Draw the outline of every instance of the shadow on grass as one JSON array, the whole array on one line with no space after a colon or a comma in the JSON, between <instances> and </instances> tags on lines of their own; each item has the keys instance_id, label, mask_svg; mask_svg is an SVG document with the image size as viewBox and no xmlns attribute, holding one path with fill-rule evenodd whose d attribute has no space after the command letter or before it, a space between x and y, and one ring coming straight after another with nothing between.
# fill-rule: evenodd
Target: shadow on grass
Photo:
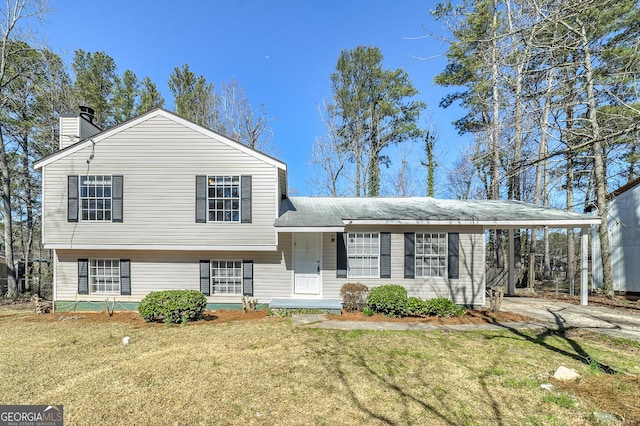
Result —
<instances>
[{"instance_id":1,"label":"shadow on grass","mask_svg":"<svg viewBox=\"0 0 640 426\"><path fill-rule=\"evenodd\" d=\"M375 365L368 361L364 355L348 350L349 345L342 341L341 336L334 335L335 345L329 357L330 363L325 363L325 367L328 371L330 376L336 376L346 391L346 395L353 405L363 414L383 424L390 425L424 424L424 419L411 419L410 406L414 405L436 417L444 424L452 425L458 425L470 420L463 412L464 420L457 414L461 409L451 404L457 400L446 395L439 398L437 406L411 392L412 388L408 388L401 383L397 383L393 378L395 374L393 370L397 360L392 356L384 361L388 374L376 370ZM393 408L393 412L401 413L395 420L381 409L376 409L376 405L367 402L363 396L357 392L352 383L356 378L353 371L346 369L340 359L343 355L347 357L352 361L347 364L356 366L366 379L370 379L386 390L393 394L403 402ZM485 382L481 380L481 385L487 395L491 400L490 405L495 417L491 419L495 424L503 425L502 416L498 401L490 394ZM432 387L432 383L423 382L425 387Z\"/></svg>"},{"instance_id":2,"label":"shadow on grass","mask_svg":"<svg viewBox=\"0 0 640 426\"><path fill-rule=\"evenodd\" d=\"M553 315L557 329L545 328L543 332L538 334L534 338L518 329L494 320L493 324L508 330L521 338L554 352L571 358L607 374L617 374L616 370L609 366L601 363L596 360L575 340L568 336L568 332L575 329L579 329L581 327L566 326L566 320L559 314L547 308L548 312ZM565 341L570 345L574 352L570 352L566 350L556 347L546 342L546 339L552 336L559 337ZM491 338L497 338L500 336L490 337Z\"/></svg>"}]
</instances>

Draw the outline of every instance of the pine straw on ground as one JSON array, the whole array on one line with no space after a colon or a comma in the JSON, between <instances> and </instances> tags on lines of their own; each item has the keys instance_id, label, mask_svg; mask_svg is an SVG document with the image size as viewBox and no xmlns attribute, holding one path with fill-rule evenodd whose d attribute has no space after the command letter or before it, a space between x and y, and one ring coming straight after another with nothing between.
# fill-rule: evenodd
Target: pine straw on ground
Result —
<instances>
[{"instance_id":1,"label":"pine straw on ground","mask_svg":"<svg viewBox=\"0 0 640 426\"><path fill-rule=\"evenodd\" d=\"M360 312L350 312L343 310L341 315L328 313L327 318L333 320L380 322L397 322L408 323L417 322L444 325L477 324L515 322L530 322L535 321L525 316L508 312L500 312L494 313L484 309L468 310L464 316L447 318L433 317L413 317L393 318L378 314L367 316ZM61 312L52 314L31 316L25 320L30 321L43 322L67 321L72 320L83 324L95 322L114 321L133 325L137 327L147 326L144 320L135 311L116 311L111 318L106 312L94 312ZM217 310L215 311L205 311L203 320L190 324L190 326L207 324L224 323L231 321L254 321L264 319L267 315L267 310L261 310L245 313L240 310ZM154 324L159 327L165 324Z\"/></svg>"},{"instance_id":2,"label":"pine straw on ground","mask_svg":"<svg viewBox=\"0 0 640 426\"><path fill-rule=\"evenodd\" d=\"M472 332L393 332L320 330L293 326L290 320L265 317L264 311L253 317L234 311L235 318L226 317L227 312L212 312L209 320L183 327L141 323L132 313L114 314L63 313L39 316L26 311L0 311L0 378L0 404L64 404L66 424L438 424L551 424L588 425L592 410L615 412L631 424L640 421L640 414L632 411L637 404L640 344L579 331L564 334L515 330ZM560 364L575 369L584 377L576 384L548 391L539 387ZM614 376L594 371L584 359L585 354L620 372ZM548 399L549 395L567 395L573 403L567 404L561 399ZM128 345L121 344L124 336L131 337Z\"/></svg>"},{"instance_id":3,"label":"pine straw on ground","mask_svg":"<svg viewBox=\"0 0 640 426\"><path fill-rule=\"evenodd\" d=\"M381 314L375 314L371 316L367 316L360 312L351 312L344 310L340 315L334 314L327 316L331 320L354 321L385 322L414 323L425 323L437 325L453 325L498 323L519 322L534 322L535 320L525 316L509 312L500 311L495 313L485 309L478 309L474 310L467 310L464 316L458 317L455 316L446 318L431 316L425 316L421 317L411 316L398 318L388 317Z\"/></svg>"},{"instance_id":4,"label":"pine straw on ground","mask_svg":"<svg viewBox=\"0 0 640 426\"><path fill-rule=\"evenodd\" d=\"M628 312L640 315L640 295L634 294L617 294L610 298L598 293L589 293L588 300L589 305L609 307L610 308L622 309ZM519 297L530 297L556 300L567 303L576 304L581 304L581 298L579 294L571 295L565 287L556 292L555 288L538 284L533 293L527 293L525 289L516 289Z\"/></svg>"}]
</instances>

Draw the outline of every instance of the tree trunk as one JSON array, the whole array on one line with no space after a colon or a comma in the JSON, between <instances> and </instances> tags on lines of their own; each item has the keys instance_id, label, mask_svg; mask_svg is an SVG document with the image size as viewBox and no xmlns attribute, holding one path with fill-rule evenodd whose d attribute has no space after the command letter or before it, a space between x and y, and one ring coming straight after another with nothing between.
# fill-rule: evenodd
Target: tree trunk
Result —
<instances>
[{"instance_id":1,"label":"tree trunk","mask_svg":"<svg viewBox=\"0 0 640 426\"><path fill-rule=\"evenodd\" d=\"M594 176L597 208L601 219L599 230L601 258L602 263L603 283L603 290L605 295L612 298L614 294L613 287L613 281L610 244L607 225L607 213L608 209L606 197L607 187L607 178L605 172L605 160L603 157L600 128L596 114L597 110L593 77L593 70L591 58L591 53L588 42L585 25L578 20L581 27L581 32L584 56L588 109L588 120L591 130L593 140L592 149L592 153L594 161Z\"/></svg>"},{"instance_id":2,"label":"tree trunk","mask_svg":"<svg viewBox=\"0 0 640 426\"><path fill-rule=\"evenodd\" d=\"M379 140L378 139L378 124L375 120L374 113L372 113L371 133L369 142L370 150L368 166L367 168L369 181L368 182L368 196L376 197L379 195L380 185L380 170L379 161L381 149ZM374 104L373 111L375 112L376 107Z\"/></svg>"},{"instance_id":3,"label":"tree trunk","mask_svg":"<svg viewBox=\"0 0 640 426\"><path fill-rule=\"evenodd\" d=\"M493 19L492 23L493 33L491 49L492 69L492 102L493 110L491 140L492 144L491 151L491 199L497 200L500 199L500 176L499 172L500 164L500 146L499 139L500 135L499 120L500 105L499 102L499 80L498 57L498 21L497 0L494 0L492 13ZM496 230L495 252L496 258L496 266L499 268L504 268L504 250L502 234L502 230Z\"/></svg>"},{"instance_id":4,"label":"tree trunk","mask_svg":"<svg viewBox=\"0 0 640 426\"><path fill-rule=\"evenodd\" d=\"M573 228L567 228L567 259L566 280L570 285L575 279L575 270L576 266L575 251L575 233ZM566 187L566 207L567 211L574 211L574 175L573 152L567 155L567 161L566 166L567 170ZM565 107L565 112L567 119L566 129L567 138L566 142L568 148L574 144L571 139L572 135L574 112L573 106L569 103ZM571 92L567 99L573 99L573 85L570 83ZM567 71L567 77L566 81L569 82L569 71Z\"/></svg>"},{"instance_id":5,"label":"tree trunk","mask_svg":"<svg viewBox=\"0 0 640 426\"><path fill-rule=\"evenodd\" d=\"M2 181L1 185L2 189L2 207L4 219L4 233L5 255L7 270L7 284L8 286L7 297L16 300L18 296L18 287L17 283L13 249L13 227L12 214L11 191L11 178L7 155L5 148L2 128L0 125L0 177Z\"/></svg>"},{"instance_id":6,"label":"tree trunk","mask_svg":"<svg viewBox=\"0 0 640 426\"><path fill-rule=\"evenodd\" d=\"M29 141L28 136L24 135L22 142L22 148L23 150L22 161L24 184L24 191L26 215L26 238L24 248L24 268L25 289L30 288L30 282L32 275L33 240L34 230L33 209L32 182L31 178L29 156L30 152L29 147Z\"/></svg>"}]
</instances>

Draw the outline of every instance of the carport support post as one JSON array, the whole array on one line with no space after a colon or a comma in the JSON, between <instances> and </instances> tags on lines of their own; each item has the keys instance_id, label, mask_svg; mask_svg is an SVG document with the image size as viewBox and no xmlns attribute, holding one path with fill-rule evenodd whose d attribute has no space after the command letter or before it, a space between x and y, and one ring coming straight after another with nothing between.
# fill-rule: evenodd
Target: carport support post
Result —
<instances>
[{"instance_id":1,"label":"carport support post","mask_svg":"<svg viewBox=\"0 0 640 426\"><path fill-rule=\"evenodd\" d=\"M581 294L580 303L584 306L588 305L588 228L583 227L581 230Z\"/></svg>"},{"instance_id":2,"label":"carport support post","mask_svg":"<svg viewBox=\"0 0 640 426\"><path fill-rule=\"evenodd\" d=\"M515 240L514 236L515 230L509 228L508 233L509 256L508 263L508 294L513 297L515 294L515 246L514 248Z\"/></svg>"}]
</instances>

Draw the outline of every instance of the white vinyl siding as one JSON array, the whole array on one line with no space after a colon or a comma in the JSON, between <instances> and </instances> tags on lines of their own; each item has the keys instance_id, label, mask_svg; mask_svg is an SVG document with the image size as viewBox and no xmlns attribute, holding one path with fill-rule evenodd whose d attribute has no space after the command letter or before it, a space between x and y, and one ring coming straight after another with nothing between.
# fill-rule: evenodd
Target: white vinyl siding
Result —
<instances>
[{"instance_id":1,"label":"white vinyl siding","mask_svg":"<svg viewBox=\"0 0 640 426\"><path fill-rule=\"evenodd\" d=\"M409 295L424 298L446 297L451 299L458 304L483 306L485 302L485 294L484 283L485 276L484 253L485 241L482 227L411 226L407 225L400 226L380 226L379 232L391 232L391 278L336 278L336 242L331 240L332 233L324 233L323 252L323 296L327 298L340 298L340 290L343 285L352 281L356 281L366 285L370 288L385 284L399 284L406 288ZM423 233L438 233L459 232L459 279L450 280L446 277L439 277L404 279L404 232ZM371 226L361 227L351 226L349 232L371 232Z\"/></svg>"},{"instance_id":2,"label":"white vinyl siding","mask_svg":"<svg viewBox=\"0 0 640 426\"><path fill-rule=\"evenodd\" d=\"M89 259L89 286L91 294L120 294L120 262L116 259Z\"/></svg>"},{"instance_id":3,"label":"white vinyl siding","mask_svg":"<svg viewBox=\"0 0 640 426\"><path fill-rule=\"evenodd\" d=\"M415 276L418 278L443 277L447 276L447 233L415 233Z\"/></svg>"},{"instance_id":4,"label":"white vinyl siding","mask_svg":"<svg viewBox=\"0 0 640 426\"><path fill-rule=\"evenodd\" d=\"M166 251L56 250L56 299L65 301L88 300L104 303L104 298L97 295L78 295L78 272L77 259L82 258L110 258L131 259L131 277L135 276L135 286L131 286L131 296L119 296L117 300L138 302L150 292L177 288L199 290L200 276L200 259L210 259L235 261L240 258L237 253L222 251L211 252L193 251ZM429 278L404 279L404 232L446 232L454 229L443 227L424 227L396 226L380 228L380 232L391 232L391 279L375 278L361 278L356 280L372 288L383 284L399 284L407 288L409 295L424 298L447 297L459 304L483 306L485 302L484 277L484 233L482 227L455 228L460 237L460 279ZM261 303L269 303L272 298L289 298L293 292L293 233L278 234L278 252L242 252L242 258L254 260L254 297ZM326 298L340 299L340 288L351 279L336 277L336 244L335 233L325 232L323 236L322 285L322 295ZM208 299L210 303L239 303L239 295L213 295Z\"/></svg>"},{"instance_id":5,"label":"white vinyl siding","mask_svg":"<svg viewBox=\"0 0 640 426\"><path fill-rule=\"evenodd\" d=\"M371 277L379 277L379 233L348 233L347 238L348 277L352 278Z\"/></svg>"},{"instance_id":6,"label":"white vinyl siding","mask_svg":"<svg viewBox=\"0 0 640 426\"><path fill-rule=\"evenodd\" d=\"M211 260L211 295L242 295L242 261L229 261Z\"/></svg>"},{"instance_id":7,"label":"white vinyl siding","mask_svg":"<svg viewBox=\"0 0 640 426\"><path fill-rule=\"evenodd\" d=\"M86 147L44 167L43 173L44 190L46 197L43 214L45 224L44 245L90 245L94 246L125 245L156 245L170 250L177 246L218 247L238 246L249 247L276 246L276 234L273 226L276 215L278 198L277 169L271 164L162 116L155 116L91 146ZM123 214L126 219L123 223L97 222L67 223L67 175L87 175L87 161L92 154L91 173L95 175L123 175L127 178L123 190ZM214 176L237 176L248 175L252 176L251 223L210 223L206 228L195 222L195 190L194 179L195 175Z\"/></svg>"},{"instance_id":8,"label":"white vinyl siding","mask_svg":"<svg viewBox=\"0 0 640 426\"><path fill-rule=\"evenodd\" d=\"M219 251L210 252L200 251L159 251L127 250L123 251L107 250L56 250L56 300L76 301L75 300L104 302L104 295L94 294L78 295L78 259L84 258L95 259L130 259L130 275L135 278L135 285L131 285L131 295L118 295L117 300L125 302L140 302L150 291L181 289L200 290L200 259L214 259L220 261L239 261L238 253ZM292 293L291 246L290 234L281 238L283 252L248 252L242 254L243 259L253 259L254 291L253 297L261 303L269 303L272 297L290 297ZM238 304L241 300L238 294L230 294L212 293L208 299L209 303L229 303Z\"/></svg>"}]
</instances>

